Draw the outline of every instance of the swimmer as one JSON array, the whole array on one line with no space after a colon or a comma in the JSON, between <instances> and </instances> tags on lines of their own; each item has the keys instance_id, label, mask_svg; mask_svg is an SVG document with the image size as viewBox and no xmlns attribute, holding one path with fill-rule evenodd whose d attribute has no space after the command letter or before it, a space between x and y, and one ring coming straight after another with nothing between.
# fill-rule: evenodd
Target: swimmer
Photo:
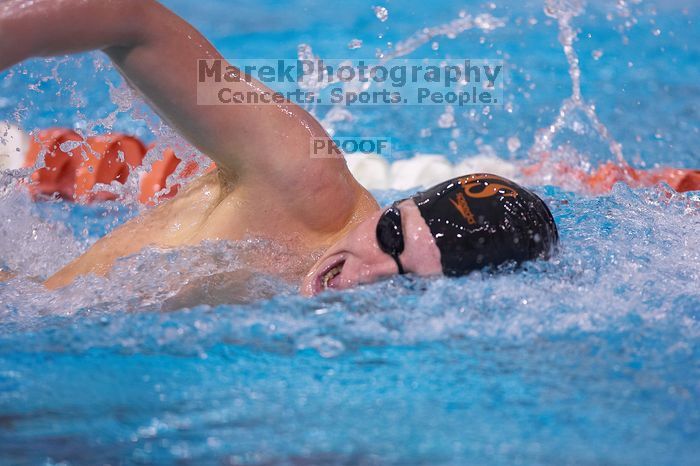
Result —
<instances>
[{"instance_id":1,"label":"swimmer","mask_svg":"<svg viewBox=\"0 0 700 466\"><path fill-rule=\"evenodd\" d=\"M496 175L476 174L453 179L381 209L371 194L354 179L342 158L312 158L311 139L329 138L319 123L303 109L289 102L276 105L220 106L196 105L197 60L223 58L196 29L154 0L6 0L0 4L0 71L28 58L94 50L103 50L130 85L139 91L158 114L198 149L216 163L217 171L203 175L174 197L121 226L94 244L88 251L44 282L51 290L69 285L77 277L88 274L107 276L116 260L148 247L171 248L198 244L204 241L262 238L287 247L291 257L269 257L265 250L252 253L245 261L264 271L299 281L301 294L314 295L326 289L344 289L399 274L459 276L481 268L550 257L558 241L557 227L545 203L530 191ZM261 82L230 82L233 93L270 92Z\"/></svg>"}]
</instances>

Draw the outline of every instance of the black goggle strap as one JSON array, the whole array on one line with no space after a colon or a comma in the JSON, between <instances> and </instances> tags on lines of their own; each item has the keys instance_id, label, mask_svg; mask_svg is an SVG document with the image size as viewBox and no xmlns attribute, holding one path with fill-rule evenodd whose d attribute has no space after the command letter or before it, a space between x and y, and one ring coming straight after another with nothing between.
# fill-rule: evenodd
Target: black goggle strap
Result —
<instances>
[{"instance_id":1,"label":"black goggle strap","mask_svg":"<svg viewBox=\"0 0 700 466\"><path fill-rule=\"evenodd\" d=\"M398 269L398 273L399 275L403 275L406 273L403 267L398 255L392 254L391 257L393 258L397 265Z\"/></svg>"},{"instance_id":2,"label":"black goggle strap","mask_svg":"<svg viewBox=\"0 0 700 466\"><path fill-rule=\"evenodd\" d=\"M397 266L399 275L403 275L406 273L400 260L399 255L403 252L404 244L403 233L403 229L401 223L401 216L400 211L398 207L398 203L402 201L395 201L392 205L383 215L388 217L391 211L395 212L394 213L394 219L398 218L399 223L396 237L400 238L401 246L400 248L392 248L389 250L387 250L383 247L381 247L382 250L393 258Z\"/></svg>"}]
</instances>

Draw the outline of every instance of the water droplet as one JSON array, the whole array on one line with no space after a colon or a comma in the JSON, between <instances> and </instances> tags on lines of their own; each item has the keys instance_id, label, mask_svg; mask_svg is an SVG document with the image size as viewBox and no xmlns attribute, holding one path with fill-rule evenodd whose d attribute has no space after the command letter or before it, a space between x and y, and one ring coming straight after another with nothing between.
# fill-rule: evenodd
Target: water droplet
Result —
<instances>
[{"instance_id":1,"label":"water droplet","mask_svg":"<svg viewBox=\"0 0 700 466\"><path fill-rule=\"evenodd\" d=\"M363 41L359 39L352 39L348 44L348 48L352 50L358 49L362 47L363 43Z\"/></svg>"},{"instance_id":2,"label":"water droplet","mask_svg":"<svg viewBox=\"0 0 700 466\"><path fill-rule=\"evenodd\" d=\"M385 7L381 6L374 6L373 9L377 18L378 19L382 22L388 21L387 20L389 15L388 11Z\"/></svg>"},{"instance_id":3,"label":"water droplet","mask_svg":"<svg viewBox=\"0 0 700 466\"><path fill-rule=\"evenodd\" d=\"M440 116L437 123L440 128L450 128L455 126L454 109L451 107L447 107L445 112Z\"/></svg>"},{"instance_id":4,"label":"water droplet","mask_svg":"<svg viewBox=\"0 0 700 466\"><path fill-rule=\"evenodd\" d=\"M517 151L521 146L521 142L517 136L513 136L507 139L507 145L509 152L513 153Z\"/></svg>"}]
</instances>

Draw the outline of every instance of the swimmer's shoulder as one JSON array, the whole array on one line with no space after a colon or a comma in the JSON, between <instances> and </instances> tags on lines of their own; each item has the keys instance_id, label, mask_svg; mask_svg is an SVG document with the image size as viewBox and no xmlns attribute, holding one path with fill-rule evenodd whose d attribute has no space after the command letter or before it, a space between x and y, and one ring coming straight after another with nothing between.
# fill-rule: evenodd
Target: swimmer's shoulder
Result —
<instances>
[{"instance_id":1,"label":"swimmer's shoulder","mask_svg":"<svg viewBox=\"0 0 700 466\"><path fill-rule=\"evenodd\" d=\"M355 180L344 164L340 167L314 167L310 172L292 179L283 176L271 177L269 182L256 186L238 186L233 190L223 187L225 195L210 218L211 224L237 231L241 226L252 235L261 234L266 237L283 236L293 232L307 238L312 244L345 230L348 226L363 220L377 210L378 206L373 196Z\"/></svg>"}]
</instances>

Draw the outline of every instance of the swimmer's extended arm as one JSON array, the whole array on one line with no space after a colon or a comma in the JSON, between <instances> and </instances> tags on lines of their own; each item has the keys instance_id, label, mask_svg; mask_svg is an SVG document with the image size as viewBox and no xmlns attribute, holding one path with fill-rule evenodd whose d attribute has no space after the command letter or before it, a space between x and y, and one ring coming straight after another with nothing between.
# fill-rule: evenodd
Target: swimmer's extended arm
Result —
<instances>
[{"instance_id":1,"label":"swimmer's extended arm","mask_svg":"<svg viewBox=\"0 0 700 466\"><path fill-rule=\"evenodd\" d=\"M201 106L197 104L197 63L199 59L222 58L216 49L193 27L156 1L148 0L0 0L0 71L32 56L47 56L98 49L105 51L128 81L141 92L158 113L201 151L211 157L229 178L255 192L258 188L278 188L282 193L276 203L306 202L303 215L328 215L329 210L343 213L346 201L352 204L362 193L341 159L310 158L311 137L326 137L326 133L312 116L296 105L226 106ZM231 83L234 90L250 91L253 87L245 83ZM335 199L322 200L332 189ZM230 9L235 16L235 5Z\"/></svg>"}]
</instances>

